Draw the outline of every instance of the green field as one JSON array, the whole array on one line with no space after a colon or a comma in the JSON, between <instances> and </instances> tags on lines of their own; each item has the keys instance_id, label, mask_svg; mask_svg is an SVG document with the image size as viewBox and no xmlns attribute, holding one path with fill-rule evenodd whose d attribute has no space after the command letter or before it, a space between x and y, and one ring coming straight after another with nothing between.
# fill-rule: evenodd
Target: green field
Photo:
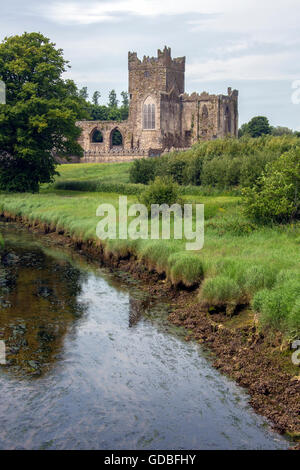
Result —
<instances>
[{"instance_id":1,"label":"green field","mask_svg":"<svg viewBox=\"0 0 300 470\"><path fill-rule=\"evenodd\" d=\"M56 181L70 181L68 180L86 181L98 179L102 182L109 183L129 183L129 175L130 163L113 163L94 164L71 164L61 165L58 170L61 175L57 177Z\"/></svg>"},{"instance_id":2,"label":"green field","mask_svg":"<svg viewBox=\"0 0 300 470\"><path fill-rule=\"evenodd\" d=\"M111 241L104 243L106 253L121 259L133 254L150 269L166 274L173 284L183 284L187 286L198 286L200 300L212 307L222 307L231 315L237 306L250 304L258 312L261 326L281 331L290 338L298 337L300 330L299 287L300 267L300 259L299 255L300 239L299 225L291 225L272 227L255 226L243 216L240 198L232 196L203 196L195 195L183 196L186 203L203 203L205 207L205 244L203 250L196 252L186 252L185 247L185 240L156 241L146 240ZM92 240L96 245L101 243L96 237L96 226L100 219L96 215L96 210L99 204L110 203L117 207L120 194L109 192L94 192L57 190L52 186L47 186L42 189L40 194L1 194L0 211L22 216L28 220L49 224L57 230L61 230L75 238L83 241ZM99 180L108 182L127 183L130 164L63 165L59 168L60 180ZM137 202L137 196L132 195L127 197L129 202Z\"/></svg>"}]
</instances>

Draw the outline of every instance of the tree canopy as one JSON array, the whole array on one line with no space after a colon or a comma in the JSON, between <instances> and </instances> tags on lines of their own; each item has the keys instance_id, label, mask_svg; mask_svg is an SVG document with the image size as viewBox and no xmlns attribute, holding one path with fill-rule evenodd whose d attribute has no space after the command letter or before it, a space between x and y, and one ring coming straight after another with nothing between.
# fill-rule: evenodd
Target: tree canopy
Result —
<instances>
[{"instance_id":1,"label":"tree canopy","mask_svg":"<svg viewBox=\"0 0 300 470\"><path fill-rule=\"evenodd\" d=\"M0 45L0 78L6 85L6 104L0 105L0 189L8 191L29 192L37 192L41 183L51 182L56 172L56 156L64 157L72 155L82 155L82 150L77 141L81 131L76 125L76 120L86 117L83 99L79 97L77 88L73 81L63 79L62 75L68 68L68 62L64 59L62 50L56 48L54 43L40 33L23 33L25 34L5 38Z\"/></svg>"},{"instance_id":2,"label":"tree canopy","mask_svg":"<svg viewBox=\"0 0 300 470\"><path fill-rule=\"evenodd\" d=\"M268 118L264 116L257 116L253 118L249 121L249 122L242 125L240 130L239 132L239 136L242 137L243 135L247 135L251 137L255 138L259 137L263 135L267 135L272 133L272 127L270 126Z\"/></svg>"},{"instance_id":3,"label":"tree canopy","mask_svg":"<svg viewBox=\"0 0 300 470\"><path fill-rule=\"evenodd\" d=\"M124 91L121 92L122 101L119 107L119 101L115 90L110 91L107 105L99 104L99 98L101 97L101 93L99 91L95 91L92 96L92 102L89 101L89 96L87 87L83 87L79 92L79 96L84 100L84 106L86 111L88 115L87 119L91 120L114 121L123 121L127 119L129 114L129 100L128 93Z\"/></svg>"}]
</instances>

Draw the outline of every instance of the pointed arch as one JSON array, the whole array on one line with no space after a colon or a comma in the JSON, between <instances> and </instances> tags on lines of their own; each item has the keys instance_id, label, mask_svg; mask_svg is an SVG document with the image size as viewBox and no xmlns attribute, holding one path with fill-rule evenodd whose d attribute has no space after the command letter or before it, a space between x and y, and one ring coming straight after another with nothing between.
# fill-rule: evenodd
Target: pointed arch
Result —
<instances>
[{"instance_id":1,"label":"pointed arch","mask_svg":"<svg viewBox=\"0 0 300 470\"><path fill-rule=\"evenodd\" d=\"M103 143L103 135L101 131L99 129L95 128L96 129L93 129L90 135L90 139L92 143Z\"/></svg>"},{"instance_id":2,"label":"pointed arch","mask_svg":"<svg viewBox=\"0 0 300 470\"><path fill-rule=\"evenodd\" d=\"M209 113L208 114L208 109L205 103L202 108L202 119L203 121L208 119Z\"/></svg>"},{"instance_id":3,"label":"pointed arch","mask_svg":"<svg viewBox=\"0 0 300 470\"><path fill-rule=\"evenodd\" d=\"M118 127L116 127L111 131L110 136L110 148L119 147L123 147L124 140L121 132Z\"/></svg>"}]
</instances>

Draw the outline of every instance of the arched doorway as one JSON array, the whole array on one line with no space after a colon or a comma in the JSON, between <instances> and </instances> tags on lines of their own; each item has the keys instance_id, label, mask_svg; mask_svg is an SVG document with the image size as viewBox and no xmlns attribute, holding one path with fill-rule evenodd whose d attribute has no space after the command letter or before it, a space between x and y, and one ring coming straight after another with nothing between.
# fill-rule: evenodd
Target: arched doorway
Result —
<instances>
[{"instance_id":1,"label":"arched doorway","mask_svg":"<svg viewBox=\"0 0 300 470\"><path fill-rule=\"evenodd\" d=\"M123 137L119 129L115 128L116 129L113 129L110 135L110 148L112 149L123 148Z\"/></svg>"},{"instance_id":2,"label":"arched doorway","mask_svg":"<svg viewBox=\"0 0 300 470\"><path fill-rule=\"evenodd\" d=\"M91 134L91 142L94 143L103 143L103 137L102 133L98 129L94 129Z\"/></svg>"}]
</instances>

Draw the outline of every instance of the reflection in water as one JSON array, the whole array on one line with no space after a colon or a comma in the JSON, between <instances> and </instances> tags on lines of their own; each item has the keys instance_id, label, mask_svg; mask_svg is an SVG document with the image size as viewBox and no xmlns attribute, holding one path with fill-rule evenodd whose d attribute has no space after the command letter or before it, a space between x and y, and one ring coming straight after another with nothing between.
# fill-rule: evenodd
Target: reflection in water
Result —
<instances>
[{"instance_id":1,"label":"reflection in water","mask_svg":"<svg viewBox=\"0 0 300 470\"><path fill-rule=\"evenodd\" d=\"M7 243L1 254L0 277L0 335L5 339L8 351L8 365L0 367L0 387L3 398L0 403L0 448L53 449L281 449L289 447L285 440L271 432L266 422L252 411L247 403L247 394L214 369L197 344L182 342L183 331L167 324L169 305L146 297L126 274L116 276L102 271L72 253L51 248L46 237L41 244L35 236L9 225L0 227Z\"/></svg>"},{"instance_id":2,"label":"reflection in water","mask_svg":"<svg viewBox=\"0 0 300 470\"><path fill-rule=\"evenodd\" d=\"M1 299L0 324L1 339L5 339L7 354L7 366L12 370L38 376L49 367L61 349L64 337L69 326L74 324L74 319L82 315L85 306L79 304L77 300L82 288L82 283L86 275L78 269L63 260L55 259L46 255L40 247L34 246L28 251L21 246L11 246L9 238L0 255L2 269L0 299Z\"/></svg>"}]
</instances>

